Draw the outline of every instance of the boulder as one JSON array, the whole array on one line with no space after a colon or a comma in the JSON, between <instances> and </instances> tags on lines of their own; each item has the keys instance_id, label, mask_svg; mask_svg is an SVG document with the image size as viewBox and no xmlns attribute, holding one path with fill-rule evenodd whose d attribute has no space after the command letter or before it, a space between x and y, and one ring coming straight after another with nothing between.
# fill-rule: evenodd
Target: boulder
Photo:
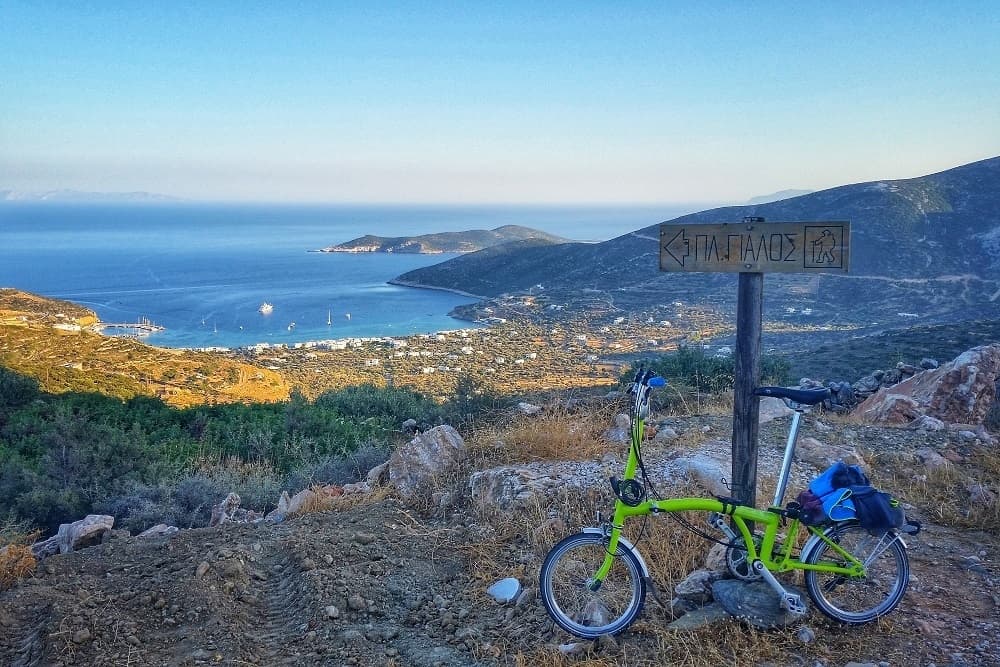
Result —
<instances>
[{"instance_id":1,"label":"boulder","mask_svg":"<svg viewBox=\"0 0 1000 667\"><path fill-rule=\"evenodd\" d=\"M607 486L608 468L595 461L566 461L562 462L539 462L517 465L502 466L472 473L470 477L470 489L473 500L482 508L499 508L504 509L533 507L561 493L580 492L599 486Z\"/></svg>"},{"instance_id":2,"label":"boulder","mask_svg":"<svg viewBox=\"0 0 1000 667\"><path fill-rule=\"evenodd\" d=\"M428 482L441 473L455 466L465 455L465 443L460 434L450 425L441 425L433 428L417 436L407 444L401 446L394 451L389 462L389 480L404 498L409 499L417 495Z\"/></svg>"},{"instance_id":3,"label":"boulder","mask_svg":"<svg viewBox=\"0 0 1000 667\"><path fill-rule=\"evenodd\" d=\"M228 494L226 498L220 503L213 507L209 525L214 527L231 521L234 513L240 507L241 499L239 495L234 492Z\"/></svg>"},{"instance_id":4,"label":"boulder","mask_svg":"<svg viewBox=\"0 0 1000 667\"><path fill-rule=\"evenodd\" d=\"M229 494L221 503L213 507L212 513L209 525L214 527L226 523L251 523L263 518L263 514L246 509L240 508L241 499L239 495L234 492Z\"/></svg>"},{"instance_id":5,"label":"boulder","mask_svg":"<svg viewBox=\"0 0 1000 667\"><path fill-rule=\"evenodd\" d=\"M917 459L930 469L945 468L951 466L951 462L936 451L930 448L925 447L917 450L915 453Z\"/></svg>"},{"instance_id":6,"label":"boulder","mask_svg":"<svg viewBox=\"0 0 1000 667\"><path fill-rule=\"evenodd\" d=\"M911 429L925 431L939 431L944 429L945 427L944 423L939 419L926 415L922 415L908 424L907 427Z\"/></svg>"},{"instance_id":7,"label":"boulder","mask_svg":"<svg viewBox=\"0 0 1000 667\"><path fill-rule=\"evenodd\" d=\"M146 539L168 537L177 533L180 529L175 526L170 526L160 523L138 534L136 537Z\"/></svg>"},{"instance_id":8,"label":"boulder","mask_svg":"<svg viewBox=\"0 0 1000 667\"><path fill-rule=\"evenodd\" d=\"M788 407L782 399L771 397L764 397L760 399L759 414L759 423L762 425L770 422L776 419L788 416L794 414L794 410Z\"/></svg>"},{"instance_id":9,"label":"boulder","mask_svg":"<svg viewBox=\"0 0 1000 667\"><path fill-rule=\"evenodd\" d=\"M366 476L365 481L372 486L383 484L388 481L389 471L389 462L387 461L372 468Z\"/></svg>"},{"instance_id":10,"label":"boulder","mask_svg":"<svg viewBox=\"0 0 1000 667\"><path fill-rule=\"evenodd\" d=\"M101 543L110 532L114 523L114 517L106 515L88 515L84 519L68 524L61 524L56 535L45 540L34 544L31 548L33 555L37 558L43 558L57 553L64 554L83 548Z\"/></svg>"},{"instance_id":11,"label":"boulder","mask_svg":"<svg viewBox=\"0 0 1000 667\"><path fill-rule=\"evenodd\" d=\"M307 512L312 508L323 502L323 495L312 489L303 489L290 498L283 513L286 517L289 516Z\"/></svg>"},{"instance_id":12,"label":"boulder","mask_svg":"<svg viewBox=\"0 0 1000 667\"><path fill-rule=\"evenodd\" d=\"M796 459L809 464L821 471L838 461L843 461L849 464L857 464L865 467L866 463L862 456L855 448L844 445L830 445L811 437L800 437L796 445Z\"/></svg>"},{"instance_id":13,"label":"boulder","mask_svg":"<svg viewBox=\"0 0 1000 667\"><path fill-rule=\"evenodd\" d=\"M871 421L901 424L909 423L921 416L927 415L949 423L980 424L997 401L1000 381L1000 344L992 344L967 350L952 361L937 368L920 372L888 389L881 390L867 399L858 408L861 415Z\"/></svg>"},{"instance_id":14,"label":"boulder","mask_svg":"<svg viewBox=\"0 0 1000 667\"><path fill-rule=\"evenodd\" d=\"M719 577L715 574L707 569L700 569L692 572L675 586L675 595L680 598L699 604L703 604L711 601L712 597L711 586L713 581Z\"/></svg>"},{"instance_id":15,"label":"boulder","mask_svg":"<svg viewBox=\"0 0 1000 667\"><path fill-rule=\"evenodd\" d=\"M541 406L534 405L527 402L519 402L517 405L517 410L520 414L531 416L539 414L542 410Z\"/></svg>"},{"instance_id":16,"label":"boulder","mask_svg":"<svg viewBox=\"0 0 1000 667\"><path fill-rule=\"evenodd\" d=\"M712 583L713 598L730 614L745 621L758 628L767 629L784 626L799 621L800 617L793 616L780 606L779 597L765 581L748 582L736 579L724 579ZM805 594L791 586L785 585L786 590L798 594L805 603L806 599Z\"/></svg>"},{"instance_id":17,"label":"boulder","mask_svg":"<svg viewBox=\"0 0 1000 667\"><path fill-rule=\"evenodd\" d=\"M667 629L689 631L710 626L725 620L733 618L722 605L717 603L711 603L711 604L695 609L686 613L676 620L667 625Z\"/></svg>"},{"instance_id":18,"label":"boulder","mask_svg":"<svg viewBox=\"0 0 1000 667\"><path fill-rule=\"evenodd\" d=\"M654 435L653 440L658 443L669 443L674 441L678 438L678 434L676 430L669 426L661 426Z\"/></svg>"}]
</instances>

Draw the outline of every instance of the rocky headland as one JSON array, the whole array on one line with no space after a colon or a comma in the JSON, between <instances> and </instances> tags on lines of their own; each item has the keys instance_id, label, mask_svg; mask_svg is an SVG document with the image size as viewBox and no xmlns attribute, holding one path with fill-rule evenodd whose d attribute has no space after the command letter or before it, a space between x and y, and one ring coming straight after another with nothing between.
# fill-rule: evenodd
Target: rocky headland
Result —
<instances>
[{"instance_id":1,"label":"rocky headland","mask_svg":"<svg viewBox=\"0 0 1000 667\"><path fill-rule=\"evenodd\" d=\"M536 229L515 225L506 225L490 230L479 229L455 232L445 232L403 237L385 237L373 235L367 235L342 243L322 248L318 252L333 253L398 253L421 254L468 253L514 241L532 240L537 243L550 244L564 243L569 240Z\"/></svg>"}]
</instances>

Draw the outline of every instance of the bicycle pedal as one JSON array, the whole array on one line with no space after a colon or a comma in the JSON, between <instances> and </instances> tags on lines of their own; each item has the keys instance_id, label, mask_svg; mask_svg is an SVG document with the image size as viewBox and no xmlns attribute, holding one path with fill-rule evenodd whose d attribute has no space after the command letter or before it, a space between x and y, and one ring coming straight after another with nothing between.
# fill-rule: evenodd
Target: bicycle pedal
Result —
<instances>
[{"instance_id":1,"label":"bicycle pedal","mask_svg":"<svg viewBox=\"0 0 1000 667\"><path fill-rule=\"evenodd\" d=\"M787 594L783 596L783 605L791 616L798 617L804 616L807 612L807 607L798 594Z\"/></svg>"}]
</instances>

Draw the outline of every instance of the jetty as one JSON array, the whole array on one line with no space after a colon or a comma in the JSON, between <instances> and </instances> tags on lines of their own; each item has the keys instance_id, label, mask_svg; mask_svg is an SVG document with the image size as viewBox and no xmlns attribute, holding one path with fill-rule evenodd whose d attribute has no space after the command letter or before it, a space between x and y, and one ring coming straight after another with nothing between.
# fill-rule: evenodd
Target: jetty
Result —
<instances>
[{"instance_id":1,"label":"jetty","mask_svg":"<svg viewBox=\"0 0 1000 667\"><path fill-rule=\"evenodd\" d=\"M97 331L103 333L109 329L121 331L121 333L111 335L139 337L162 331L166 328L156 324L143 316L138 321L130 323L111 323L99 322L92 327Z\"/></svg>"}]
</instances>

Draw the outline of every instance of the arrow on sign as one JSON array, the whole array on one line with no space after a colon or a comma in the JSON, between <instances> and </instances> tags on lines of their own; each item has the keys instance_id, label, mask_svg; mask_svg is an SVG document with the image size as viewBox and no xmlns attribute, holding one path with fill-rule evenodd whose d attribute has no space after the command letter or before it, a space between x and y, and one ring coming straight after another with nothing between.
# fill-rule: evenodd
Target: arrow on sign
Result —
<instances>
[{"instance_id":1,"label":"arrow on sign","mask_svg":"<svg viewBox=\"0 0 1000 667\"><path fill-rule=\"evenodd\" d=\"M679 265L684 266L686 258L690 255L689 242L685 235L685 229L683 228L676 233L672 239L662 247ZM680 250L683 250L683 254L681 254Z\"/></svg>"}]
</instances>

